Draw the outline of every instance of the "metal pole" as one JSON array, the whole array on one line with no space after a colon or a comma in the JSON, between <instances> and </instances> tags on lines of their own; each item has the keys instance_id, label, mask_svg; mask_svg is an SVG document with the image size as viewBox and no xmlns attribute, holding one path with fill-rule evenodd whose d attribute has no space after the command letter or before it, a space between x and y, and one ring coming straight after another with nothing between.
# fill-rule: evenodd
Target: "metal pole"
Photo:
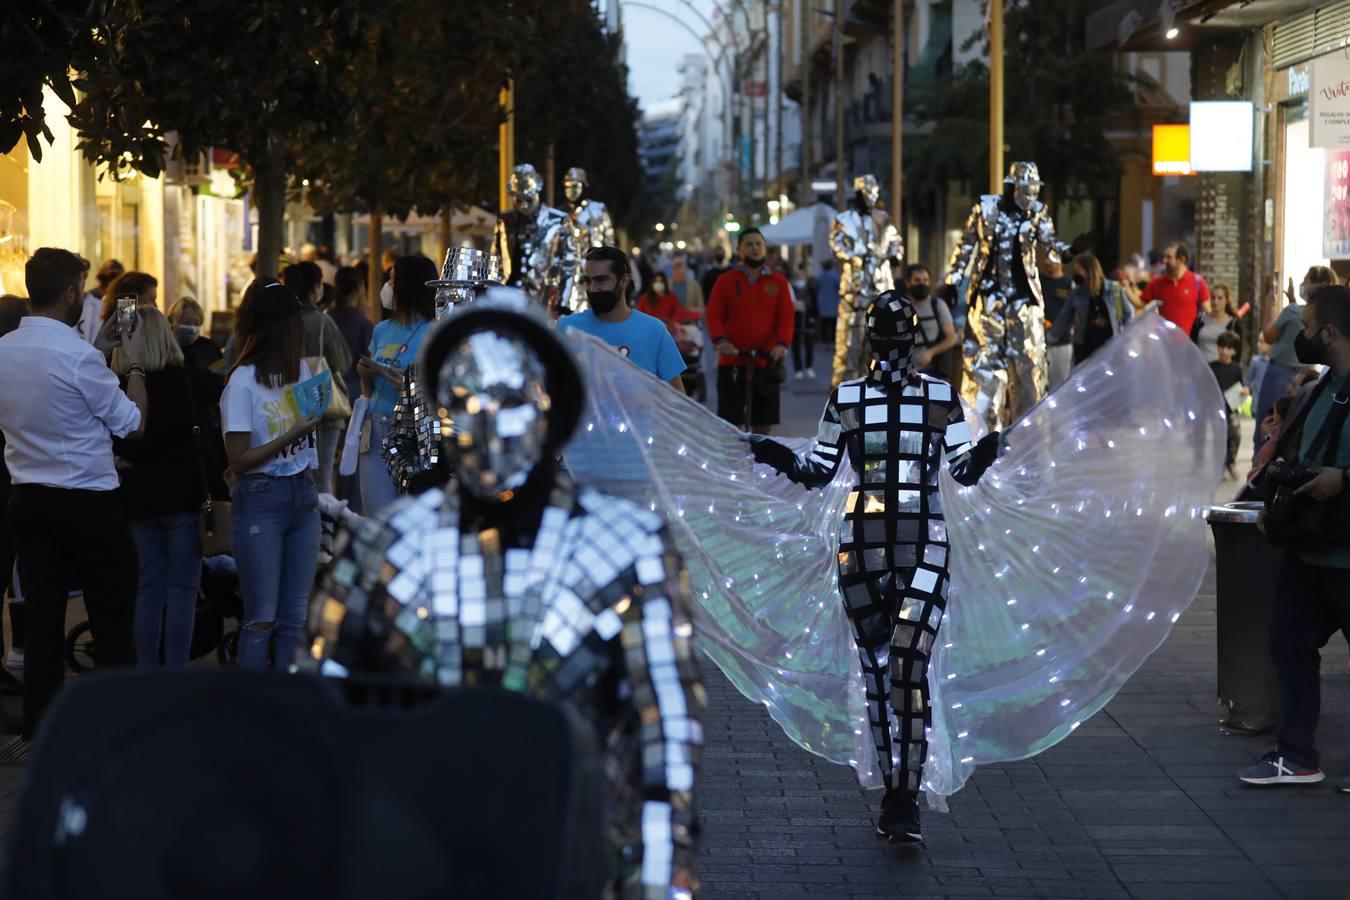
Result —
<instances>
[{"instance_id":1,"label":"metal pole","mask_svg":"<svg viewBox=\"0 0 1350 900\"><path fill-rule=\"evenodd\" d=\"M514 167L514 98L513 81L508 81L506 87L502 88L499 95L499 101L506 113L506 117L499 127L499 210L510 209L510 199L507 192L507 183Z\"/></svg>"},{"instance_id":2,"label":"metal pole","mask_svg":"<svg viewBox=\"0 0 1350 900\"><path fill-rule=\"evenodd\" d=\"M1004 141L1004 0L989 0L990 68L989 123L989 193L996 194L1002 193Z\"/></svg>"},{"instance_id":3,"label":"metal pole","mask_svg":"<svg viewBox=\"0 0 1350 900\"><path fill-rule=\"evenodd\" d=\"M813 175L813 168L811 88L813 69L810 48L811 41L807 31L808 18L807 11L807 2L800 0L797 4L798 59L802 88L800 110L802 134L801 145L800 180L800 193L802 205L808 205L814 198L810 185Z\"/></svg>"},{"instance_id":4,"label":"metal pole","mask_svg":"<svg viewBox=\"0 0 1350 900\"><path fill-rule=\"evenodd\" d=\"M898 230L902 227L903 190L904 186L902 141L903 135L905 55L905 21L904 0L893 0L893 71L892 122L892 171L891 208L892 220Z\"/></svg>"},{"instance_id":5,"label":"metal pole","mask_svg":"<svg viewBox=\"0 0 1350 900\"><path fill-rule=\"evenodd\" d=\"M845 161L844 102L844 64L842 44L843 8L842 0L834 0L834 11L832 41L832 53L834 58L835 146L836 207L841 210L846 206L846 192L847 170Z\"/></svg>"}]
</instances>

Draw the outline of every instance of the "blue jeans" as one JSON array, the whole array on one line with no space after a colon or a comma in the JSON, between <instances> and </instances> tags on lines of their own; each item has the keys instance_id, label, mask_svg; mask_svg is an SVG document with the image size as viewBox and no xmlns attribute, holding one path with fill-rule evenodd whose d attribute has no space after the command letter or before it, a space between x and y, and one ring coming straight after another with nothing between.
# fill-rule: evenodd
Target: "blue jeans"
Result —
<instances>
[{"instance_id":1,"label":"blue jeans","mask_svg":"<svg viewBox=\"0 0 1350 900\"><path fill-rule=\"evenodd\" d=\"M161 644L163 668L182 670L187 667L193 630L202 559L198 526L198 515L194 512L152 517L130 521L130 525L139 558L139 581L135 607L134 640L138 668L145 670L161 667Z\"/></svg>"},{"instance_id":2,"label":"blue jeans","mask_svg":"<svg viewBox=\"0 0 1350 900\"><path fill-rule=\"evenodd\" d=\"M374 514L398 498L399 492L389 472L382 450L384 439L392 421L391 417L371 414L369 418L371 428L369 449L360 456L358 469L362 507L366 515Z\"/></svg>"},{"instance_id":3,"label":"blue jeans","mask_svg":"<svg viewBox=\"0 0 1350 900\"><path fill-rule=\"evenodd\" d=\"M300 643L309 597L315 579L320 531L317 491L311 474L307 471L294 476L281 477L255 473L242 477L234 489L231 528L232 545L239 574L244 611L239 650L239 667L259 671L269 668L269 651L273 661L270 667L285 671L292 662Z\"/></svg>"}]
</instances>

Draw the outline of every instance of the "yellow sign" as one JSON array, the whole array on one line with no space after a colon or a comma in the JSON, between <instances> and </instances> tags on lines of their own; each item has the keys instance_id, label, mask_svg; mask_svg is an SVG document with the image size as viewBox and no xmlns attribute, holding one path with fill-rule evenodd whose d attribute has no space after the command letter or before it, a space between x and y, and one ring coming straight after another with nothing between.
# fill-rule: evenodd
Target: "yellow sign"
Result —
<instances>
[{"instance_id":1,"label":"yellow sign","mask_svg":"<svg viewBox=\"0 0 1350 900\"><path fill-rule=\"evenodd\" d=\"M1153 125L1153 134L1152 172L1156 175L1194 175L1190 159L1190 126L1186 124L1177 125Z\"/></svg>"}]
</instances>

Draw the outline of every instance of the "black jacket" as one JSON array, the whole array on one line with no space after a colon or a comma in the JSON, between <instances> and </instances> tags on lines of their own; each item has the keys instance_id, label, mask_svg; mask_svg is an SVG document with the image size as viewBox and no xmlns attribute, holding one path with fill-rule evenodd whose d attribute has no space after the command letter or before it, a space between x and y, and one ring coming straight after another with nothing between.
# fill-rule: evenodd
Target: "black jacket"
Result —
<instances>
[{"instance_id":1,"label":"black jacket","mask_svg":"<svg viewBox=\"0 0 1350 900\"><path fill-rule=\"evenodd\" d=\"M223 443L216 413L223 388L222 377L191 365L180 365L147 374L146 388L149 407L147 431L138 440L120 439L113 441L129 520L197 511L203 499L203 464L209 481L222 476L224 455ZM200 437L193 435L194 426L200 427Z\"/></svg>"}]
</instances>

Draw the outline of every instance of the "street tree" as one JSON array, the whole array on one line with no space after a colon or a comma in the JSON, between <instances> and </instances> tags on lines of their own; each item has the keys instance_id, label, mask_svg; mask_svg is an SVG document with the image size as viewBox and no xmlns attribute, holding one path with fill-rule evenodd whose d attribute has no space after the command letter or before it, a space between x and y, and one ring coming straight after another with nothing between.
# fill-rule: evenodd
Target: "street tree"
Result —
<instances>
[{"instance_id":1,"label":"street tree","mask_svg":"<svg viewBox=\"0 0 1350 900\"><path fill-rule=\"evenodd\" d=\"M327 115L333 47L359 27L361 0L253 0L242 4L227 0L93 0L86 20L80 24L92 38L74 58L79 96L70 119L81 135L79 148L105 165L114 179L133 169L154 177L161 173L171 152L192 160L212 147L234 151L244 164L258 210L257 274L275 276L281 249L288 173L293 170L297 144Z\"/></svg>"},{"instance_id":2,"label":"street tree","mask_svg":"<svg viewBox=\"0 0 1350 900\"><path fill-rule=\"evenodd\" d=\"M1047 187L1059 196L1089 196L1102 185L1115 185L1121 172L1118 154L1107 135L1114 120L1133 111L1133 80L1116 68L1113 55L1086 48L1086 19L1107 0L1037 0L1035 4L1009 3L1005 13L1005 159L1036 160ZM926 133L911 139L906 148L906 177L909 193L953 181L982 187L988 167L989 68L983 61L972 61L949 79L939 79L908 101L914 118L929 127ZM966 46L981 43L988 57L987 35L977 33Z\"/></svg>"}]
</instances>

